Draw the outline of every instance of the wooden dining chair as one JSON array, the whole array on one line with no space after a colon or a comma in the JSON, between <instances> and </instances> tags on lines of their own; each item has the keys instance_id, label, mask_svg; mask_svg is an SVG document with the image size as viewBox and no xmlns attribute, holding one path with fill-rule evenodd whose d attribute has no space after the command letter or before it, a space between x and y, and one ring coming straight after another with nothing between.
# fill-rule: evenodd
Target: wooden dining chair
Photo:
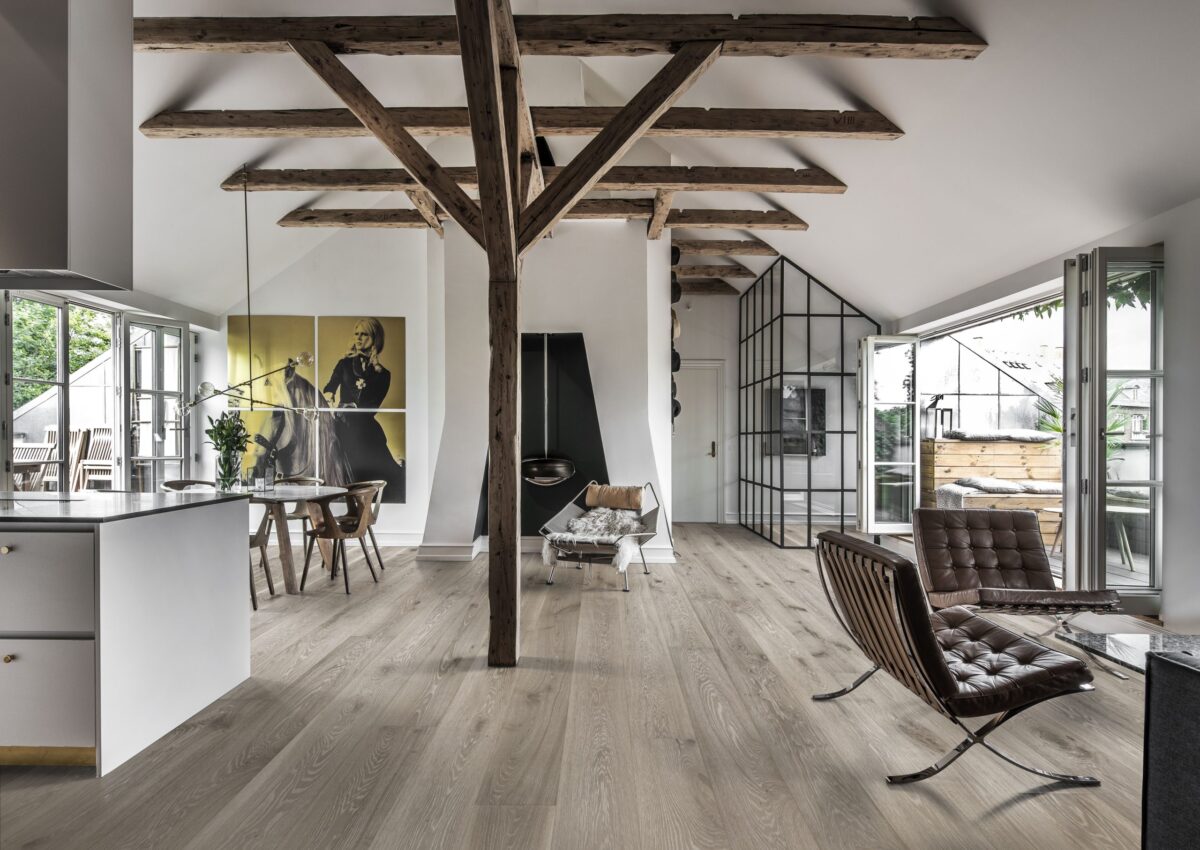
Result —
<instances>
[{"instance_id":1,"label":"wooden dining chair","mask_svg":"<svg viewBox=\"0 0 1200 850\"><path fill-rule=\"evenodd\" d=\"M296 520L301 523L302 540L306 536L309 529L310 518L304 501L297 501L290 510L285 512L285 516L288 521ZM322 478L307 476L289 476L278 478L275 483L280 484L307 486L322 486L324 482ZM274 519L269 510L266 531L268 540L273 529Z\"/></svg>"},{"instance_id":2,"label":"wooden dining chair","mask_svg":"<svg viewBox=\"0 0 1200 850\"><path fill-rule=\"evenodd\" d=\"M367 532L382 572L385 568L384 562L378 546L374 531L374 527L379 518L384 490L387 484L387 480L367 480L346 485L349 489L364 486L376 486L377 490L371 504L371 516ZM349 514L354 511L355 501L347 498Z\"/></svg>"},{"instance_id":3,"label":"wooden dining chair","mask_svg":"<svg viewBox=\"0 0 1200 850\"><path fill-rule=\"evenodd\" d=\"M365 560L375 582L379 580L371 560L365 541L372 518L371 504L379 487L372 485L351 486L345 494L326 496L308 500L307 505L312 528L308 531L305 562L302 574L300 588L304 590L313 550L318 539L333 541L333 553L329 579L335 579L340 565L346 593L350 593L345 546L345 540L358 539L362 548ZM333 513L333 503L344 499L353 506L352 512L341 515Z\"/></svg>"},{"instance_id":4,"label":"wooden dining chair","mask_svg":"<svg viewBox=\"0 0 1200 850\"><path fill-rule=\"evenodd\" d=\"M269 565L267 546L269 539L268 525L270 516L270 510L264 512L257 530L249 535L249 549L251 553L256 549L260 556L260 567L265 575L270 596L277 595ZM190 479L176 479L162 482L160 489L165 492L185 492L191 490L217 490L215 482ZM258 611L258 605L253 572L253 555L249 555L249 576L250 596L253 609Z\"/></svg>"}]
</instances>

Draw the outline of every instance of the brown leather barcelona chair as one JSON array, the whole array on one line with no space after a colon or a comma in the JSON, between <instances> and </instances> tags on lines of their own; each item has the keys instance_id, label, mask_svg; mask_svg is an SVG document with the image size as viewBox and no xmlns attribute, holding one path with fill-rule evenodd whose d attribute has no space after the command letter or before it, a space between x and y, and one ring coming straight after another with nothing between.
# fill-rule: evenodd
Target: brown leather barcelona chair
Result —
<instances>
[{"instance_id":1,"label":"brown leather barcelona chair","mask_svg":"<svg viewBox=\"0 0 1200 850\"><path fill-rule=\"evenodd\" d=\"M986 737L1022 711L1059 696L1092 691L1092 673L1082 661L1011 632L961 606L931 613L914 563L900 555L837 531L818 535L818 564L823 587L839 622L874 666L849 686L833 693L814 695L813 700L832 700L851 692L881 668L966 733L966 739L931 766L913 773L887 776L891 784L915 782L935 776L977 743L1016 767L1043 777L1072 784L1100 785L1095 777L1055 773L1026 765L994 747ZM963 719L988 716L992 717L974 730Z\"/></svg>"},{"instance_id":2,"label":"brown leather barcelona chair","mask_svg":"<svg viewBox=\"0 0 1200 850\"><path fill-rule=\"evenodd\" d=\"M914 540L922 581L933 609L969 604L979 610L1018 615L1050 615L1068 632L1070 619L1084 612L1119 613L1119 595L1114 591L1060 590L1055 583L1035 512L1026 510L968 510L919 508L913 513Z\"/></svg>"}]
</instances>

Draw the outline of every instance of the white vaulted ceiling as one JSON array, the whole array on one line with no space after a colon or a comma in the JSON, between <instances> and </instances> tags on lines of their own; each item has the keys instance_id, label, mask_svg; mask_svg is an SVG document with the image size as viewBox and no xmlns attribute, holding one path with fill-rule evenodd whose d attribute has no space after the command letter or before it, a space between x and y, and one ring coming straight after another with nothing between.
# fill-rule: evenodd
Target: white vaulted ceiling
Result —
<instances>
[{"instance_id":1,"label":"white vaulted ceiling","mask_svg":"<svg viewBox=\"0 0 1200 850\"><path fill-rule=\"evenodd\" d=\"M879 109L906 132L898 141L655 139L681 165L821 166L849 185L845 195L677 194L676 207L789 209L810 223L810 231L756 233L879 320L903 316L1200 196L1200 117L1195 86L1200 77L1200 4L1192 0L1006 0L930 0L756 0L565 0L512 2L515 13L768 12L955 16L990 44L973 62L805 57L720 59L679 102L685 106ZM149 140L135 136L135 264L137 288L210 312L226 311L243 293L241 196L217 188L243 162L263 167L393 167L396 162L372 139L302 140ZM288 55L138 54L135 58L135 122L168 108L287 108L341 105L297 59ZM525 63L526 87L533 105L622 102L665 62L665 57L572 59L531 57ZM258 193L250 195L252 269L256 281L264 281L310 251L333 231L276 228L274 221L296 206L408 206L402 195ZM386 105L464 105L465 99L458 57L353 57L346 61ZM415 2L376 0L135 0L136 15L283 15L452 14L451 0ZM430 147L446 165L470 164L470 145L445 139ZM560 165L578 146L550 139ZM746 257L740 261L759 270L765 258ZM711 231L696 236L737 236Z\"/></svg>"}]
</instances>

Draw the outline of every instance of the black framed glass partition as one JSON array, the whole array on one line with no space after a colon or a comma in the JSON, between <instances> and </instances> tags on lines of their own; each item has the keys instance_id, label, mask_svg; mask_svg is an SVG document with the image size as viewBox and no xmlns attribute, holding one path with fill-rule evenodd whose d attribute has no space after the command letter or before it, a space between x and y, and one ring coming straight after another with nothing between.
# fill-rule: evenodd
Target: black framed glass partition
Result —
<instances>
[{"instance_id":1,"label":"black framed glass partition","mask_svg":"<svg viewBox=\"0 0 1200 850\"><path fill-rule=\"evenodd\" d=\"M857 511L857 352L860 338L880 333L880 325L788 259L780 257L739 298L738 498L740 524L781 547L811 548L819 530L853 528Z\"/></svg>"}]
</instances>

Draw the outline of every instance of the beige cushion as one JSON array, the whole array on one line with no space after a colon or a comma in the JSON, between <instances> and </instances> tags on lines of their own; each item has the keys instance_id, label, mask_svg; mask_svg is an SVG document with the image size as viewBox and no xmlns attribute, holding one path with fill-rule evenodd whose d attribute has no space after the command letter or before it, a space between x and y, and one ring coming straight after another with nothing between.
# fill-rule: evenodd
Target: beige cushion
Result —
<instances>
[{"instance_id":1,"label":"beige cushion","mask_svg":"<svg viewBox=\"0 0 1200 850\"><path fill-rule=\"evenodd\" d=\"M591 484L586 491L585 502L588 508L601 507L640 511L642 506L642 500L643 488L639 486L622 486Z\"/></svg>"}]
</instances>

